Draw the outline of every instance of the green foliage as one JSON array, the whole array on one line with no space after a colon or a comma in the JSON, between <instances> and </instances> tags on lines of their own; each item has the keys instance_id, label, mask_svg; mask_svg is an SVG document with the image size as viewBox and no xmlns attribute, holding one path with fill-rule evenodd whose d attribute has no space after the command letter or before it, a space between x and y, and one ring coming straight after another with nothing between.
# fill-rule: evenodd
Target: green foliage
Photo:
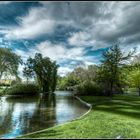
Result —
<instances>
[{"instance_id":1,"label":"green foliage","mask_svg":"<svg viewBox=\"0 0 140 140\"><path fill-rule=\"evenodd\" d=\"M54 92L56 88L58 76L57 75L57 71L58 65L56 65L56 61L55 61L53 62L52 63L52 76L51 81L52 79L51 83L51 87L50 87L52 92Z\"/></svg>"},{"instance_id":2,"label":"green foliage","mask_svg":"<svg viewBox=\"0 0 140 140\"><path fill-rule=\"evenodd\" d=\"M130 73L129 73L127 77L128 77L129 85L131 87L133 87L138 88L139 92L139 96L140 94L140 69L138 68L133 69Z\"/></svg>"},{"instance_id":3,"label":"green foliage","mask_svg":"<svg viewBox=\"0 0 140 140\"><path fill-rule=\"evenodd\" d=\"M100 92L100 94L112 96L114 92L119 94L124 92L123 91L127 86L129 83L129 82L126 77L127 77L128 72L133 68L131 64L130 66L130 58L133 57L134 51L130 52L126 55L124 55L124 52L122 52L119 46L119 44L116 44L113 46L108 50L104 52L103 53L103 58L101 61L101 65L97 66L96 65L92 65L88 66L88 68L79 67L74 69L73 71L64 77L59 79L58 89L69 89L77 87L77 92L80 94L92 94L95 92L99 94ZM91 83L95 82L94 83L94 84ZM99 86L100 84L100 88Z\"/></svg>"},{"instance_id":4,"label":"green foliage","mask_svg":"<svg viewBox=\"0 0 140 140\"><path fill-rule=\"evenodd\" d=\"M18 54L13 53L11 49L5 48L0 48L0 80L2 77L3 76L8 74L13 75L17 77L18 76L18 72L17 72L19 64L22 64L22 60L21 60L20 56L16 55Z\"/></svg>"},{"instance_id":5,"label":"green foliage","mask_svg":"<svg viewBox=\"0 0 140 140\"><path fill-rule=\"evenodd\" d=\"M24 63L25 66L23 70L23 76L26 77L27 81L27 84L29 82L29 78L31 78L35 75L34 74L33 70L30 65L30 60L29 58L25 64Z\"/></svg>"},{"instance_id":6,"label":"green foliage","mask_svg":"<svg viewBox=\"0 0 140 140\"><path fill-rule=\"evenodd\" d=\"M86 81L94 81L96 80L96 76L98 69L99 68L95 65L91 65L86 69L87 68L78 67L74 69L74 71L68 74L64 77L59 77L58 82L58 89L63 89L63 90L69 87L74 87L79 85L80 88L80 85Z\"/></svg>"},{"instance_id":7,"label":"green foliage","mask_svg":"<svg viewBox=\"0 0 140 140\"><path fill-rule=\"evenodd\" d=\"M8 89L7 88L6 94L11 95L35 95L39 93L39 89L37 85L33 84L17 84L13 86Z\"/></svg>"},{"instance_id":8,"label":"green foliage","mask_svg":"<svg viewBox=\"0 0 140 140\"><path fill-rule=\"evenodd\" d=\"M6 87L4 86L0 86L0 95L1 97L4 93L4 91Z\"/></svg>"},{"instance_id":9,"label":"green foliage","mask_svg":"<svg viewBox=\"0 0 140 140\"><path fill-rule=\"evenodd\" d=\"M117 92L117 91L122 93L123 92L122 87L123 80L122 75L122 69L125 65L129 63L130 58L133 56L134 52L129 52L125 57L124 54L121 50L119 46L119 44L117 44L115 45L107 51L103 53L103 60L101 61L102 63L100 67L100 69L98 75L98 79L99 83L101 83L105 85L106 93L112 96L113 92Z\"/></svg>"},{"instance_id":10,"label":"green foliage","mask_svg":"<svg viewBox=\"0 0 140 140\"><path fill-rule=\"evenodd\" d=\"M80 83L80 78L75 75L72 73L70 73L67 78L67 86L74 86Z\"/></svg>"},{"instance_id":11,"label":"green foliage","mask_svg":"<svg viewBox=\"0 0 140 140\"><path fill-rule=\"evenodd\" d=\"M57 78L57 70L58 66L55 61L53 62L49 59L51 58L45 57L43 59L42 54L38 53L36 53L34 58L30 58L26 61L28 62L27 64L28 70L30 70L34 72L37 79L37 81L41 91L44 92L54 92L55 88L56 88Z\"/></svg>"},{"instance_id":12,"label":"green foliage","mask_svg":"<svg viewBox=\"0 0 140 140\"><path fill-rule=\"evenodd\" d=\"M58 77L57 88L60 90L65 90L67 86L68 82L67 81L67 77L59 77L61 76Z\"/></svg>"},{"instance_id":13,"label":"green foliage","mask_svg":"<svg viewBox=\"0 0 140 140\"><path fill-rule=\"evenodd\" d=\"M17 84L21 83L21 80L17 79L16 80L12 80L11 82L11 86L13 86Z\"/></svg>"},{"instance_id":14,"label":"green foliage","mask_svg":"<svg viewBox=\"0 0 140 140\"><path fill-rule=\"evenodd\" d=\"M102 95L102 91L101 87L94 82L92 81L86 81L82 83L77 86L76 87L76 93L82 95Z\"/></svg>"}]
</instances>

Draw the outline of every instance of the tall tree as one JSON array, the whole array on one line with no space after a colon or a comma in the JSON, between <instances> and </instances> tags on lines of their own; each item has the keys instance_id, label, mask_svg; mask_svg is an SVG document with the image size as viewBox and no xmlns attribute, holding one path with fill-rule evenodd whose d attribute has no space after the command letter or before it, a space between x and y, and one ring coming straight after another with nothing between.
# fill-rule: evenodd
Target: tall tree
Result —
<instances>
[{"instance_id":1,"label":"tall tree","mask_svg":"<svg viewBox=\"0 0 140 140\"><path fill-rule=\"evenodd\" d=\"M29 58L25 64L24 62L25 67L23 69L23 76L26 77L27 84L28 84L30 77L31 79L34 75L34 72L32 68L32 65L30 65L30 59L32 58Z\"/></svg>"},{"instance_id":2,"label":"tall tree","mask_svg":"<svg viewBox=\"0 0 140 140\"><path fill-rule=\"evenodd\" d=\"M52 91L52 92L54 91L56 87L57 73L57 67L56 62L53 62L49 59L51 58L45 57L43 59L42 54L38 53L36 53L34 58L30 58L26 61L28 61L28 69L30 69L34 71L39 85L41 91L44 92L48 92Z\"/></svg>"},{"instance_id":3,"label":"tall tree","mask_svg":"<svg viewBox=\"0 0 140 140\"><path fill-rule=\"evenodd\" d=\"M128 79L126 80L129 80L129 85L132 87L134 87L138 89L139 95L140 97L140 69L136 67L136 68L129 72L128 77L127 75Z\"/></svg>"},{"instance_id":4,"label":"tall tree","mask_svg":"<svg viewBox=\"0 0 140 140\"><path fill-rule=\"evenodd\" d=\"M109 90L105 91L111 96L113 95L113 88L114 90L114 91L118 89L119 92L123 92L122 89L121 84L122 80L121 75L121 70L124 65L128 64L129 61L132 56L133 56L134 52L135 51L130 52L126 55L124 57L124 52L122 52L120 48L118 43L116 44L108 50L107 51L103 53L103 60L100 62L102 62L101 69L100 74L99 72L100 77L100 81L106 84L106 88Z\"/></svg>"},{"instance_id":5,"label":"tall tree","mask_svg":"<svg viewBox=\"0 0 140 140\"><path fill-rule=\"evenodd\" d=\"M18 78L18 68L19 64L22 64L22 60L21 60L20 56L19 56L13 52L12 51L11 49L7 48L0 48L0 79L6 74L14 75L14 76Z\"/></svg>"},{"instance_id":6,"label":"tall tree","mask_svg":"<svg viewBox=\"0 0 140 140\"><path fill-rule=\"evenodd\" d=\"M51 64L53 64L52 67L52 77L51 88L53 92L55 91L57 83L57 78L58 78L57 74L57 70L58 66L55 61Z\"/></svg>"}]
</instances>

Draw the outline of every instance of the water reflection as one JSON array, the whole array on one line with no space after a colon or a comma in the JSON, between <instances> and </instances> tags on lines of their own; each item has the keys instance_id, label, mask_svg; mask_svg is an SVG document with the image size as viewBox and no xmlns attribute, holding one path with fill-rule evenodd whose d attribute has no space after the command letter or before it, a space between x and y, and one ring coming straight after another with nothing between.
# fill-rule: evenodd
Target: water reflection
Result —
<instances>
[{"instance_id":1,"label":"water reflection","mask_svg":"<svg viewBox=\"0 0 140 140\"><path fill-rule=\"evenodd\" d=\"M0 138L13 138L19 135L44 129L44 128L48 128L57 124L59 124L75 118L85 113L88 110L83 105L72 96L70 92L58 91L54 94L48 95L44 95L33 97L23 97L1 97L0 106Z\"/></svg>"}]
</instances>

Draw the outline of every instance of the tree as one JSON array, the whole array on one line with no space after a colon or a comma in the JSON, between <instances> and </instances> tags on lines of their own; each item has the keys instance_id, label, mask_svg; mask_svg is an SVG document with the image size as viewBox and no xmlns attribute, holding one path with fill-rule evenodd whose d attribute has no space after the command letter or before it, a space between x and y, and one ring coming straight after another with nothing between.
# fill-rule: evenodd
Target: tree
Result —
<instances>
[{"instance_id":1,"label":"tree","mask_svg":"<svg viewBox=\"0 0 140 140\"><path fill-rule=\"evenodd\" d=\"M52 77L51 88L53 92L55 91L57 83L57 78L58 78L57 74L57 70L58 66L55 61L51 64L53 64L52 67Z\"/></svg>"},{"instance_id":2,"label":"tree","mask_svg":"<svg viewBox=\"0 0 140 140\"><path fill-rule=\"evenodd\" d=\"M54 91L56 87L57 75L57 69L58 65L56 65L56 62L53 62L49 59L51 58L45 57L43 59L42 54L38 53L36 53L34 58L30 58L26 61L28 61L28 69L31 69L31 71L34 71L39 85L41 91L44 92L51 92L49 91L53 92Z\"/></svg>"},{"instance_id":3,"label":"tree","mask_svg":"<svg viewBox=\"0 0 140 140\"><path fill-rule=\"evenodd\" d=\"M72 84L73 81L73 85L74 85L87 81L94 81L97 73L98 67L95 65L89 65L88 68L78 67L73 70L73 72L71 72L68 76L68 78L70 79L69 82L70 80Z\"/></svg>"},{"instance_id":4,"label":"tree","mask_svg":"<svg viewBox=\"0 0 140 140\"><path fill-rule=\"evenodd\" d=\"M106 92L108 92L108 95L112 96L113 94L113 92L123 92L122 89L121 85L122 81L121 74L122 71L121 71L124 65L128 64L129 61L132 56L133 56L134 52L135 51L129 52L125 57L124 54L121 50L118 43L116 44L111 48L105 52L103 54L103 60L100 62L102 62L99 73L98 72L99 76L99 81L103 83L105 83L106 87Z\"/></svg>"},{"instance_id":5,"label":"tree","mask_svg":"<svg viewBox=\"0 0 140 140\"><path fill-rule=\"evenodd\" d=\"M131 71L128 77L129 82L130 86L138 88L139 94L140 97L140 69L136 68L132 71Z\"/></svg>"},{"instance_id":6,"label":"tree","mask_svg":"<svg viewBox=\"0 0 140 140\"><path fill-rule=\"evenodd\" d=\"M58 79L58 83L57 87L60 89L75 90L77 86L82 85L86 82L87 83L92 83L96 81L96 76L98 69L99 68L95 65L89 65L87 68L81 67L80 66L75 68L72 72L68 73L65 77L59 77Z\"/></svg>"},{"instance_id":7,"label":"tree","mask_svg":"<svg viewBox=\"0 0 140 140\"><path fill-rule=\"evenodd\" d=\"M11 49L7 48L0 48L0 79L5 75L9 74L14 76L18 78L18 68L19 64L22 64L22 60L21 60L20 56L16 55L18 54L13 53Z\"/></svg>"},{"instance_id":8,"label":"tree","mask_svg":"<svg viewBox=\"0 0 140 140\"><path fill-rule=\"evenodd\" d=\"M34 76L34 72L30 65L30 59L32 58L29 58L25 64L24 62L25 67L23 69L23 76L25 76L27 81L27 85L29 81L29 78L31 78Z\"/></svg>"}]
</instances>

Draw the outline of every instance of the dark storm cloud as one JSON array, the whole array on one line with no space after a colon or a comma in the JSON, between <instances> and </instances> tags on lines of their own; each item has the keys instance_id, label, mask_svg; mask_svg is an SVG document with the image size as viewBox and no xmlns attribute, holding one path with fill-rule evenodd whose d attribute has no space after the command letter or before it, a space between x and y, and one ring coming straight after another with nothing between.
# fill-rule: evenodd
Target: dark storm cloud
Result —
<instances>
[{"instance_id":1,"label":"dark storm cloud","mask_svg":"<svg viewBox=\"0 0 140 140\"><path fill-rule=\"evenodd\" d=\"M134 41L134 43L139 42L140 44L140 25L139 27L140 19L140 2L117 2L119 3L114 3L111 7L109 13L112 13L113 17L109 20L107 16L106 20L107 22L103 19L101 19L102 23L103 23L101 26L99 25L97 25L97 28L95 30L96 35L95 35L97 40L105 41L108 43L117 41L119 39L125 39L125 43L128 43ZM111 27L114 26L114 28ZM105 25L104 23L105 22ZM99 29L98 27L99 26Z\"/></svg>"},{"instance_id":2,"label":"dark storm cloud","mask_svg":"<svg viewBox=\"0 0 140 140\"><path fill-rule=\"evenodd\" d=\"M84 25L86 26L90 25L89 26L94 22L96 22L96 20L108 18L108 19L112 17L113 16L112 13L105 12L109 10L109 7L107 3L101 2L40 2L42 3L44 8L44 12L45 12L45 10L49 17L50 17L54 19L59 21L60 20L71 20L78 24L80 26Z\"/></svg>"}]
</instances>

